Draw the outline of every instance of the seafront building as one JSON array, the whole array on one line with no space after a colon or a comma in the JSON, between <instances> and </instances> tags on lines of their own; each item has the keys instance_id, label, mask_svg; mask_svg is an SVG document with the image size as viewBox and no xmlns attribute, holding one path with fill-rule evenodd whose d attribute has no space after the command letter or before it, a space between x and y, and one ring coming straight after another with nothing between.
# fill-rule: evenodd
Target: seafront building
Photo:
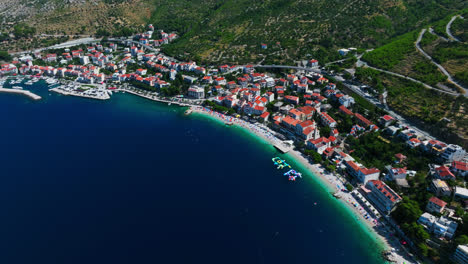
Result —
<instances>
[{"instance_id":1,"label":"seafront building","mask_svg":"<svg viewBox=\"0 0 468 264\"><path fill-rule=\"evenodd\" d=\"M396 204L402 200L402 199L396 192L383 182L378 180L370 180L366 185L366 187L370 192L367 193L367 197L379 210L386 214L388 214L392 211Z\"/></svg>"},{"instance_id":2,"label":"seafront building","mask_svg":"<svg viewBox=\"0 0 468 264\"><path fill-rule=\"evenodd\" d=\"M371 168L369 169L361 165L359 165L353 161L348 161L345 163L346 169L346 170L350 176L354 177L359 183L364 184L371 180L379 180L380 170L375 168Z\"/></svg>"},{"instance_id":3,"label":"seafront building","mask_svg":"<svg viewBox=\"0 0 468 264\"><path fill-rule=\"evenodd\" d=\"M204 88L196 86L191 86L188 90L188 96L192 98L201 99L205 97Z\"/></svg>"}]
</instances>

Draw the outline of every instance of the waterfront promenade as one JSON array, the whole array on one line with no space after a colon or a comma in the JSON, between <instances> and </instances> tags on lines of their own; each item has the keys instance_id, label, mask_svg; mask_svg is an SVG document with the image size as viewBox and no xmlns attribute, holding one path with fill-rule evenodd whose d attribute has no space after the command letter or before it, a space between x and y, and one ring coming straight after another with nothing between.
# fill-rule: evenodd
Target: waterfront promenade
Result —
<instances>
[{"instance_id":1,"label":"waterfront promenade","mask_svg":"<svg viewBox=\"0 0 468 264\"><path fill-rule=\"evenodd\" d=\"M34 100L38 100L42 99L41 96L35 94L31 92L26 90L12 89L4 88L0 88L0 93L6 93L19 94L24 95Z\"/></svg>"}]
</instances>

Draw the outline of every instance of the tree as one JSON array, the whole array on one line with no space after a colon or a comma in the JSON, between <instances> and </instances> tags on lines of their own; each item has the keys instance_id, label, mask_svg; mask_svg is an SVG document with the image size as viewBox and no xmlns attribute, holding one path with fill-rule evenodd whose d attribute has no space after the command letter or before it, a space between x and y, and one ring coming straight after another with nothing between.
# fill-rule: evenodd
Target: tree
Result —
<instances>
[{"instance_id":1,"label":"tree","mask_svg":"<svg viewBox=\"0 0 468 264\"><path fill-rule=\"evenodd\" d=\"M417 246L420 250L422 255L425 256L429 255L428 254L428 249L427 245L423 243L419 243Z\"/></svg>"},{"instance_id":2,"label":"tree","mask_svg":"<svg viewBox=\"0 0 468 264\"><path fill-rule=\"evenodd\" d=\"M400 204L396 209L396 210L392 212L392 215L397 222L402 223L410 223L414 222L419 218L422 213L422 212L417 202L413 200L411 200L407 197L404 197L402 202Z\"/></svg>"},{"instance_id":3,"label":"tree","mask_svg":"<svg viewBox=\"0 0 468 264\"><path fill-rule=\"evenodd\" d=\"M462 235L458 237L455 240L456 244L459 245L463 245L468 244L468 236L466 235Z\"/></svg>"},{"instance_id":4,"label":"tree","mask_svg":"<svg viewBox=\"0 0 468 264\"><path fill-rule=\"evenodd\" d=\"M7 51L0 51L0 60L9 61L11 60L11 57Z\"/></svg>"}]
</instances>

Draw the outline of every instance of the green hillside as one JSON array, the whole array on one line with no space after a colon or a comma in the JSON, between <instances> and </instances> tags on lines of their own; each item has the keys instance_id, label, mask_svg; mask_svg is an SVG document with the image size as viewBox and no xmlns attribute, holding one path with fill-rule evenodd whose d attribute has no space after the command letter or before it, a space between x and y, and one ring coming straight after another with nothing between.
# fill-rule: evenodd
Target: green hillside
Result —
<instances>
[{"instance_id":1,"label":"green hillside","mask_svg":"<svg viewBox=\"0 0 468 264\"><path fill-rule=\"evenodd\" d=\"M176 43L165 48L166 53L181 57L187 57L214 62L237 62L258 61L265 57L270 62L283 62L301 58L314 57L324 61L337 59L336 49L354 46L362 48L379 46L395 37L442 18L448 14L467 6L466 0L439 1L395 0L357 0L353 1L331 0L267 0L263 1L231 0L185 1L163 0L153 0L153 9L150 21L158 28L177 31L183 35ZM261 42L269 45L267 50L260 49Z\"/></svg>"}]
</instances>

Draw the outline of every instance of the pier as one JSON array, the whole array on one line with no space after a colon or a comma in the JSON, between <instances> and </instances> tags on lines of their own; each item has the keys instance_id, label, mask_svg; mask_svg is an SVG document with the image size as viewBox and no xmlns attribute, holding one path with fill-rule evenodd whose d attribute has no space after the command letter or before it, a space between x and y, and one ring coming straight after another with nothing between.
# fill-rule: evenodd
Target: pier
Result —
<instances>
[{"instance_id":1,"label":"pier","mask_svg":"<svg viewBox=\"0 0 468 264\"><path fill-rule=\"evenodd\" d=\"M21 94L27 96L32 99L34 100L38 100L42 99L41 96L35 94L29 91L25 90L14 89L0 88L0 92L2 93L6 93Z\"/></svg>"},{"instance_id":2,"label":"pier","mask_svg":"<svg viewBox=\"0 0 468 264\"><path fill-rule=\"evenodd\" d=\"M110 97L107 93L107 92L102 95L103 96L97 95L85 94L85 93L74 91L66 91L62 89L58 88L53 88L48 90L54 92L64 95L68 95L86 98L102 100L106 100L110 99Z\"/></svg>"},{"instance_id":3,"label":"pier","mask_svg":"<svg viewBox=\"0 0 468 264\"><path fill-rule=\"evenodd\" d=\"M275 149L276 148L283 153L286 153L290 151L291 149L291 147L289 146L285 146L282 142L278 142L274 144Z\"/></svg>"}]
</instances>

